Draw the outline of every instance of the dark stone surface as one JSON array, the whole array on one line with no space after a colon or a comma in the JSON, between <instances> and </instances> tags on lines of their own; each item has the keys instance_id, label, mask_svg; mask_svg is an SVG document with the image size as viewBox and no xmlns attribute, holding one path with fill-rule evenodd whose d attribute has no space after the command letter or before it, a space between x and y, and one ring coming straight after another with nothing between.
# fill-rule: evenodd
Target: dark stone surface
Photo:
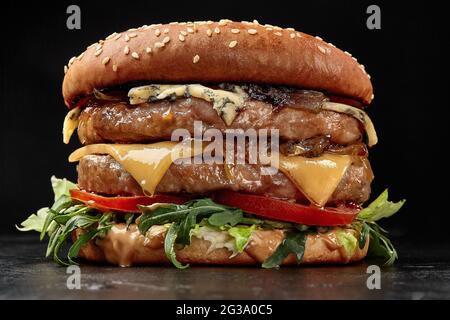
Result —
<instances>
[{"instance_id":1,"label":"dark stone surface","mask_svg":"<svg viewBox=\"0 0 450 320\"><path fill-rule=\"evenodd\" d=\"M45 251L45 243L40 243L35 235L0 236L0 299L450 299L450 257L448 245L416 244L404 245L398 248L402 259L393 267L381 269L381 290L369 290L366 285L368 275L366 271L368 266L375 261L368 260L362 263L346 266L334 266L287 268L276 270L267 270L255 268L193 267L186 270L179 270L167 267L145 267L123 268L107 266L81 265L81 290L69 290L66 285L68 275L65 268L43 258Z\"/></svg>"}]
</instances>

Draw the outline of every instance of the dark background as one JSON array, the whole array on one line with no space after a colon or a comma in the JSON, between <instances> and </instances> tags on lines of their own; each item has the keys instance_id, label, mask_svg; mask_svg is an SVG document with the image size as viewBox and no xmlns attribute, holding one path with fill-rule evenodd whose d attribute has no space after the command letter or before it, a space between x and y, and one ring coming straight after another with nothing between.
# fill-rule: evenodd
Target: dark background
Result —
<instances>
[{"instance_id":1,"label":"dark background","mask_svg":"<svg viewBox=\"0 0 450 320\"><path fill-rule=\"evenodd\" d=\"M449 41L448 22L445 9L436 3L361 1L314 1L280 2L212 1L202 3L198 1L186 1L179 3L172 1L123 1L115 4L109 1L60 3L41 2L28 5L18 1L7 1L1 13L1 109L0 140L1 213L0 232L5 233L16 232L14 226L39 208L51 204L53 199L49 180L51 175L76 180L75 165L67 163L67 157L78 145L76 137L69 146L62 144L62 123L66 112L61 93L63 67L72 56L77 55L90 44L114 32L142 25L163 22L228 18L235 20L253 20L285 27L293 27L304 32L319 36L356 56L372 76L375 99L368 111L378 131L380 142L371 152L370 158L376 177L372 187L374 197L389 186L391 199L407 198L404 210L384 224L392 231L394 238L409 238L413 241L442 240L446 238L450 212L447 208L449 159L446 154L448 137L448 51L445 44ZM79 4L82 12L81 30L67 30L66 25L66 9L69 4ZM371 4L378 4L381 8L382 30L368 30L366 26L366 7Z\"/></svg>"}]
</instances>

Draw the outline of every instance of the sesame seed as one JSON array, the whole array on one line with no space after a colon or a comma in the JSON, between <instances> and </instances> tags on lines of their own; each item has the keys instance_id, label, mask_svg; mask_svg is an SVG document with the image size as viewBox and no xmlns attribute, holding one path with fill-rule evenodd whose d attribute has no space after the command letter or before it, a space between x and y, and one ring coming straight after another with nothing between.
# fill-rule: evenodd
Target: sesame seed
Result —
<instances>
[{"instance_id":1,"label":"sesame seed","mask_svg":"<svg viewBox=\"0 0 450 320\"><path fill-rule=\"evenodd\" d=\"M68 70L68 69L67 65L64 65L64 74L66 74Z\"/></svg>"},{"instance_id":2,"label":"sesame seed","mask_svg":"<svg viewBox=\"0 0 450 320\"><path fill-rule=\"evenodd\" d=\"M271 27L267 27L266 29L267 31L271 31L274 29Z\"/></svg>"},{"instance_id":3,"label":"sesame seed","mask_svg":"<svg viewBox=\"0 0 450 320\"><path fill-rule=\"evenodd\" d=\"M208 25L214 24L213 23L213 21L210 20L205 23Z\"/></svg>"},{"instance_id":4,"label":"sesame seed","mask_svg":"<svg viewBox=\"0 0 450 320\"><path fill-rule=\"evenodd\" d=\"M363 70L365 70L365 66L362 64L360 64L359 67Z\"/></svg>"},{"instance_id":5,"label":"sesame seed","mask_svg":"<svg viewBox=\"0 0 450 320\"><path fill-rule=\"evenodd\" d=\"M95 49L95 51L97 51L101 49L102 49L102 45L100 44L98 44Z\"/></svg>"},{"instance_id":6,"label":"sesame seed","mask_svg":"<svg viewBox=\"0 0 450 320\"><path fill-rule=\"evenodd\" d=\"M185 38L181 33L178 38L181 42L185 41Z\"/></svg>"},{"instance_id":7,"label":"sesame seed","mask_svg":"<svg viewBox=\"0 0 450 320\"><path fill-rule=\"evenodd\" d=\"M118 68L116 64L113 64L112 69L114 72L118 72L117 71Z\"/></svg>"},{"instance_id":8,"label":"sesame seed","mask_svg":"<svg viewBox=\"0 0 450 320\"><path fill-rule=\"evenodd\" d=\"M290 27L291 28L286 28L286 30L291 31L295 31L295 29Z\"/></svg>"},{"instance_id":9,"label":"sesame seed","mask_svg":"<svg viewBox=\"0 0 450 320\"><path fill-rule=\"evenodd\" d=\"M179 23L177 22L171 22L168 24L173 25L175 25Z\"/></svg>"},{"instance_id":10,"label":"sesame seed","mask_svg":"<svg viewBox=\"0 0 450 320\"><path fill-rule=\"evenodd\" d=\"M227 22L227 21L222 19L222 20L219 21L218 25L221 26L226 26Z\"/></svg>"},{"instance_id":11,"label":"sesame seed","mask_svg":"<svg viewBox=\"0 0 450 320\"><path fill-rule=\"evenodd\" d=\"M193 62L194 64L198 63L200 59L199 55L195 55L193 58Z\"/></svg>"},{"instance_id":12,"label":"sesame seed","mask_svg":"<svg viewBox=\"0 0 450 320\"><path fill-rule=\"evenodd\" d=\"M154 33L157 37L158 37L161 33L159 29L156 29Z\"/></svg>"},{"instance_id":13,"label":"sesame seed","mask_svg":"<svg viewBox=\"0 0 450 320\"><path fill-rule=\"evenodd\" d=\"M115 32L111 34L107 37L106 36L106 40L108 40L116 36L117 33Z\"/></svg>"},{"instance_id":14,"label":"sesame seed","mask_svg":"<svg viewBox=\"0 0 450 320\"><path fill-rule=\"evenodd\" d=\"M156 48L161 48L165 46L165 44L161 42L156 42L155 45Z\"/></svg>"},{"instance_id":15,"label":"sesame seed","mask_svg":"<svg viewBox=\"0 0 450 320\"><path fill-rule=\"evenodd\" d=\"M293 40L296 36L296 34L295 33L291 33L290 36Z\"/></svg>"},{"instance_id":16,"label":"sesame seed","mask_svg":"<svg viewBox=\"0 0 450 320\"><path fill-rule=\"evenodd\" d=\"M90 204L94 204L96 202L93 200L88 200L87 202Z\"/></svg>"},{"instance_id":17,"label":"sesame seed","mask_svg":"<svg viewBox=\"0 0 450 320\"><path fill-rule=\"evenodd\" d=\"M137 30L139 30L135 28L131 28L127 30L130 32L132 32Z\"/></svg>"},{"instance_id":18,"label":"sesame seed","mask_svg":"<svg viewBox=\"0 0 450 320\"><path fill-rule=\"evenodd\" d=\"M114 38L114 40L118 40L122 35L123 34L117 34Z\"/></svg>"},{"instance_id":19,"label":"sesame seed","mask_svg":"<svg viewBox=\"0 0 450 320\"><path fill-rule=\"evenodd\" d=\"M373 100L375 96L374 95L373 93L371 96L372 101Z\"/></svg>"},{"instance_id":20,"label":"sesame seed","mask_svg":"<svg viewBox=\"0 0 450 320\"><path fill-rule=\"evenodd\" d=\"M95 52L94 54L96 57L100 55L102 53L103 49L100 48L100 49Z\"/></svg>"},{"instance_id":21,"label":"sesame seed","mask_svg":"<svg viewBox=\"0 0 450 320\"><path fill-rule=\"evenodd\" d=\"M231 33L236 34L240 33L240 30L238 29L231 29Z\"/></svg>"},{"instance_id":22,"label":"sesame seed","mask_svg":"<svg viewBox=\"0 0 450 320\"><path fill-rule=\"evenodd\" d=\"M188 33L194 33L194 30L192 28L188 27L187 30Z\"/></svg>"},{"instance_id":23,"label":"sesame seed","mask_svg":"<svg viewBox=\"0 0 450 320\"><path fill-rule=\"evenodd\" d=\"M212 32L211 29L207 29L206 32L207 36L210 37L212 36Z\"/></svg>"},{"instance_id":24,"label":"sesame seed","mask_svg":"<svg viewBox=\"0 0 450 320\"><path fill-rule=\"evenodd\" d=\"M69 65L73 64L74 60L75 62L76 57L72 57L69 61Z\"/></svg>"},{"instance_id":25,"label":"sesame seed","mask_svg":"<svg viewBox=\"0 0 450 320\"><path fill-rule=\"evenodd\" d=\"M319 40L323 41L324 40L320 37L318 36L314 37Z\"/></svg>"},{"instance_id":26,"label":"sesame seed","mask_svg":"<svg viewBox=\"0 0 450 320\"><path fill-rule=\"evenodd\" d=\"M277 30L283 30L281 27L277 26L273 26L274 29Z\"/></svg>"},{"instance_id":27,"label":"sesame seed","mask_svg":"<svg viewBox=\"0 0 450 320\"><path fill-rule=\"evenodd\" d=\"M170 37L166 36L163 40L163 43L166 44L169 42L170 42Z\"/></svg>"},{"instance_id":28,"label":"sesame seed","mask_svg":"<svg viewBox=\"0 0 450 320\"><path fill-rule=\"evenodd\" d=\"M257 30L255 29L249 29L247 30L249 34L253 35L257 33Z\"/></svg>"},{"instance_id":29,"label":"sesame seed","mask_svg":"<svg viewBox=\"0 0 450 320\"><path fill-rule=\"evenodd\" d=\"M179 32L184 36L187 36L188 35L186 31L183 30Z\"/></svg>"},{"instance_id":30,"label":"sesame seed","mask_svg":"<svg viewBox=\"0 0 450 320\"><path fill-rule=\"evenodd\" d=\"M233 48L237 45L237 41L233 40L235 41L231 41L229 44L229 47L232 48Z\"/></svg>"},{"instance_id":31,"label":"sesame seed","mask_svg":"<svg viewBox=\"0 0 450 320\"><path fill-rule=\"evenodd\" d=\"M138 60L139 58L139 54L136 52L132 52L131 56L135 59Z\"/></svg>"},{"instance_id":32,"label":"sesame seed","mask_svg":"<svg viewBox=\"0 0 450 320\"><path fill-rule=\"evenodd\" d=\"M97 43L94 43L90 45L86 48L89 49L97 45Z\"/></svg>"},{"instance_id":33,"label":"sesame seed","mask_svg":"<svg viewBox=\"0 0 450 320\"><path fill-rule=\"evenodd\" d=\"M100 40L98 41L100 45L103 45L104 41L105 40Z\"/></svg>"},{"instance_id":34,"label":"sesame seed","mask_svg":"<svg viewBox=\"0 0 450 320\"><path fill-rule=\"evenodd\" d=\"M351 57L352 56L348 51L344 51L345 54Z\"/></svg>"},{"instance_id":35,"label":"sesame seed","mask_svg":"<svg viewBox=\"0 0 450 320\"><path fill-rule=\"evenodd\" d=\"M253 22L253 23L258 25L259 24L258 20L254 19Z\"/></svg>"},{"instance_id":36,"label":"sesame seed","mask_svg":"<svg viewBox=\"0 0 450 320\"><path fill-rule=\"evenodd\" d=\"M130 39L130 38L128 34L126 34L124 39L127 43Z\"/></svg>"},{"instance_id":37,"label":"sesame seed","mask_svg":"<svg viewBox=\"0 0 450 320\"><path fill-rule=\"evenodd\" d=\"M135 33L131 33L127 35L131 38L137 37L137 34Z\"/></svg>"},{"instance_id":38,"label":"sesame seed","mask_svg":"<svg viewBox=\"0 0 450 320\"><path fill-rule=\"evenodd\" d=\"M371 79L371 78L370 74L367 74L368 78Z\"/></svg>"},{"instance_id":39,"label":"sesame seed","mask_svg":"<svg viewBox=\"0 0 450 320\"><path fill-rule=\"evenodd\" d=\"M328 53L327 52L327 50L321 46L317 45L319 46L317 46L320 51L324 54Z\"/></svg>"},{"instance_id":40,"label":"sesame seed","mask_svg":"<svg viewBox=\"0 0 450 320\"><path fill-rule=\"evenodd\" d=\"M297 37L302 38L302 36L298 31L296 34Z\"/></svg>"},{"instance_id":41,"label":"sesame seed","mask_svg":"<svg viewBox=\"0 0 450 320\"><path fill-rule=\"evenodd\" d=\"M163 34L165 34L169 33L169 29L167 27L165 30L164 28Z\"/></svg>"},{"instance_id":42,"label":"sesame seed","mask_svg":"<svg viewBox=\"0 0 450 320\"><path fill-rule=\"evenodd\" d=\"M105 57L102 61L103 66L104 65L108 64L109 60L110 62L110 57L109 56Z\"/></svg>"},{"instance_id":43,"label":"sesame seed","mask_svg":"<svg viewBox=\"0 0 450 320\"><path fill-rule=\"evenodd\" d=\"M274 34L278 36L282 36L282 33L280 32L274 32Z\"/></svg>"},{"instance_id":44,"label":"sesame seed","mask_svg":"<svg viewBox=\"0 0 450 320\"><path fill-rule=\"evenodd\" d=\"M149 47L146 48L146 53L150 54L152 51L153 50Z\"/></svg>"},{"instance_id":45,"label":"sesame seed","mask_svg":"<svg viewBox=\"0 0 450 320\"><path fill-rule=\"evenodd\" d=\"M128 55L130 51L129 47L127 46L125 46L123 51L125 55Z\"/></svg>"},{"instance_id":46,"label":"sesame seed","mask_svg":"<svg viewBox=\"0 0 450 320\"><path fill-rule=\"evenodd\" d=\"M336 46L332 43L328 43L329 46L336 48Z\"/></svg>"},{"instance_id":47,"label":"sesame seed","mask_svg":"<svg viewBox=\"0 0 450 320\"><path fill-rule=\"evenodd\" d=\"M356 61L358 60L354 57L351 58L355 61Z\"/></svg>"},{"instance_id":48,"label":"sesame seed","mask_svg":"<svg viewBox=\"0 0 450 320\"><path fill-rule=\"evenodd\" d=\"M84 57L85 53L86 52L84 52L80 54L77 59L80 60Z\"/></svg>"},{"instance_id":49,"label":"sesame seed","mask_svg":"<svg viewBox=\"0 0 450 320\"><path fill-rule=\"evenodd\" d=\"M220 30L217 26L214 30L214 31L216 34L220 34Z\"/></svg>"}]
</instances>

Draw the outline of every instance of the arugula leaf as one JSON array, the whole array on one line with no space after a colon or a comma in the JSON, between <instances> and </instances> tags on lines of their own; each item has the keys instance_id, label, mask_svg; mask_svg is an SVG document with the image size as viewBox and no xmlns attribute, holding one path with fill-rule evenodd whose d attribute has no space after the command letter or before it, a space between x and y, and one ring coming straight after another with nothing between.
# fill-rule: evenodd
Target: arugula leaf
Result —
<instances>
[{"instance_id":1,"label":"arugula leaf","mask_svg":"<svg viewBox=\"0 0 450 320\"><path fill-rule=\"evenodd\" d=\"M303 258L307 236L307 232L303 231L299 231L297 232L287 232L283 241L277 248L273 254L263 262L262 267L265 268L277 268L281 265L285 258L291 253L295 254L298 265Z\"/></svg>"},{"instance_id":2,"label":"arugula leaf","mask_svg":"<svg viewBox=\"0 0 450 320\"><path fill-rule=\"evenodd\" d=\"M213 225L218 227L226 225L234 226L241 222L242 218L243 218L243 214L242 210L238 209L233 209L235 210L227 210L220 212L215 213L211 215L208 219L209 224Z\"/></svg>"},{"instance_id":3,"label":"arugula leaf","mask_svg":"<svg viewBox=\"0 0 450 320\"><path fill-rule=\"evenodd\" d=\"M367 239L367 235L368 235L370 230L369 226L365 223L362 223L362 226L360 232L359 231L358 245L360 249L363 249L366 243Z\"/></svg>"},{"instance_id":4,"label":"arugula leaf","mask_svg":"<svg viewBox=\"0 0 450 320\"><path fill-rule=\"evenodd\" d=\"M369 250L369 254L373 256L383 257L387 259L384 264L388 266L392 265L398 258L398 255L392 243L383 233L387 233L383 229L374 222L367 223L369 231L370 241Z\"/></svg>"},{"instance_id":5,"label":"arugula leaf","mask_svg":"<svg viewBox=\"0 0 450 320\"><path fill-rule=\"evenodd\" d=\"M53 175L51 178L51 183L54 194L54 201L56 202L60 197L64 195L66 196L70 196L69 190L74 189L78 189L77 185L70 181L65 178L61 179L57 178Z\"/></svg>"},{"instance_id":6,"label":"arugula leaf","mask_svg":"<svg viewBox=\"0 0 450 320\"><path fill-rule=\"evenodd\" d=\"M374 222L379 220L383 218L387 218L391 216L397 212L402 207L406 200L402 200L398 202L394 203L395 202L388 201L388 189L381 193L379 197L372 202L369 206L360 211L357 218L364 221Z\"/></svg>"},{"instance_id":7,"label":"arugula leaf","mask_svg":"<svg viewBox=\"0 0 450 320\"><path fill-rule=\"evenodd\" d=\"M47 216L49 212L49 208L47 206L46 208L42 208L38 210L36 214L32 214L24 221L21 224L22 228L16 225L16 228L20 231L29 231L33 230L38 232L42 232L45 222Z\"/></svg>"},{"instance_id":8,"label":"arugula leaf","mask_svg":"<svg viewBox=\"0 0 450 320\"><path fill-rule=\"evenodd\" d=\"M243 252L243 251L249 240L252 233L255 229L257 225L253 225L251 226L236 226L229 229L228 232L231 236L235 238L235 242L236 246L238 252Z\"/></svg>"},{"instance_id":9,"label":"arugula leaf","mask_svg":"<svg viewBox=\"0 0 450 320\"><path fill-rule=\"evenodd\" d=\"M164 243L164 248L166 257L171 261L174 266L179 269L184 269L190 266L188 265L190 264L185 265L181 264L177 259L174 247L176 241L179 228L179 223L172 223L172 224L169 228L166 234L166 237Z\"/></svg>"}]
</instances>

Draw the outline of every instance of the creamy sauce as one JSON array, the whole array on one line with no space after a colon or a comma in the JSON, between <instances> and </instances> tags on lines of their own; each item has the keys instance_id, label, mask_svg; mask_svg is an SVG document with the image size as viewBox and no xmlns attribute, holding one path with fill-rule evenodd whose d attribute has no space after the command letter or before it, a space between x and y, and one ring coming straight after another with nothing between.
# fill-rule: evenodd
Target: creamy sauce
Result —
<instances>
[{"instance_id":1,"label":"creamy sauce","mask_svg":"<svg viewBox=\"0 0 450 320\"><path fill-rule=\"evenodd\" d=\"M237 112L242 108L247 97L246 93L238 86L234 86L234 91L216 90L204 86L199 84L177 85L163 85L155 84L132 88L128 94L130 104L133 105L156 100L161 100L174 97L195 97L213 103L213 107L227 125L231 125L237 115Z\"/></svg>"},{"instance_id":2,"label":"creamy sauce","mask_svg":"<svg viewBox=\"0 0 450 320\"><path fill-rule=\"evenodd\" d=\"M342 179L346 171L351 164L351 156L345 155L339 155L327 153L315 158L307 158L299 156L287 157L280 154L279 168L290 180L294 182L301 192L314 204L320 207L324 206L335 190Z\"/></svg>"},{"instance_id":3,"label":"creamy sauce","mask_svg":"<svg viewBox=\"0 0 450 320\"><path fill-rule=\"evenodd\" d=\"M150 144L94 144L83 147L73 152L69 157L70 162L78 161L84 156L91 154L107 154L111 156L122 165L125 170L140 184L145 193L152 195L154 194L157 186L174 160L194 156L192 149L184 143L184 147L177 142L171 142L167 141Z\"/></svg>"},{"instance_id":4,"label":"creamy sauce","mask_svg":"<svg viewBox=\"0 0 450 320\"><path fill-rule=\"evenodd\" d=\"M145 236L141 234L135 224L130 225L128 231L125 223L121 223L113 226L103 239L96 239L96 245L102 249L106 260L111 263L125 267L130 266L137 261L139 256L145 255L146 251L157 249L163 247L165 233L167 229L163 226L152 226Z\"/></svg>"},{"instance_id":5,"label":"creamy sauce","mask_svg":"<svg viewBox=\"0 0 450 320\"><path fill-rule=\"evenodd\" d=\"M81 112L81 108L80 107L76 107L68 112L64 120L63 127L63 143L68 144L73 133L77 128L78 126L79 120L79 116Z\"/></svg>"}]
</instances>

